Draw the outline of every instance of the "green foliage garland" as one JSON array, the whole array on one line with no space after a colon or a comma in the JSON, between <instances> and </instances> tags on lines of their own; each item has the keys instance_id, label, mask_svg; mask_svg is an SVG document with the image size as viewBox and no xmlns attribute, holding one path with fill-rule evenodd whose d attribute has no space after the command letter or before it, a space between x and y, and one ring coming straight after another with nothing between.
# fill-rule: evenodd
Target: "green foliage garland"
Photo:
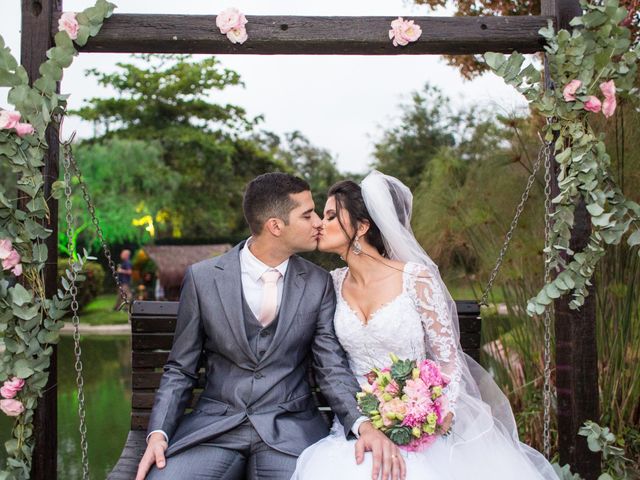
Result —
<instances>
[{"instance_id":1,"label":"green foliage garland","mask_svg":"<svg viewBox=\"0 0 640 480\"><path fill-rule=\"evenodd\" d=\"M572 293L571 308L578 309L583 303L597 264L604 254L606 245L618 244L629 230L633 230L626 240L631 247L640 244L640 206L625 197L609 171L610 158L606 151L603 134L596 133L588 121L592 115L600 115L600 100L605 90L605 82L614 81L616 95L627 97L639 93L633 87L637 74L637 64L640 57L640 45L631 48L630 31L619 24L627 17L626 9L619 7L618 0L608 0L602 5L581 0L585 15L572 19L573 31L561 30L556 32L551 24L539 32L546 40L547 65L556 88L545 88L543 71L531 63L523 68L525 57L517 52L509 56L493 53L485 53L485 59L492 70L524 95L535 110L547 118L548 122L543 132L545 141L552 142L559 173L557 178L560 192L552 201L554 207L550 237L550 247L546 251L551 268L560 273L528 302L527 310L530 315L542 313L553 300L568 292ZM576 206L580 199L584 200L591 219L592 227L587 246L580 252L572 251L569 244ZM571 92L565 92L566 86L577 79L579 87L571 100Z\"/></svg>"},{"instance_id":2,"label":"green foliage garland","mask_svg":"<svg viewBox=\"0 0 640 480\"><path fill-rule=\"evenodd\" d=\"M47 52L48 59L39 68L40 77L30 87L27 73L11 54L0 36L0 87L10 87L8 100L21 115L21 120L30 124L34 130L33 134L20 136L12 129L0 129L0 161L9 165L19 178L17 187L21 196L27 200L25 209L19 209L13 192L6 192L0 186L0 240L9 241L20 256L23 273L16 278L8 269L0 271L0 384L13 378L24 379L25 384L13 399L22 403L24 411L16 416L11 439L4 444L8 455L6 469L0 471L0 480L30 477L33 446L33 414L48 378L48 368L53 344L58 342L62 319L71 302L70 293L71 286L66 278L62 278L62 288L50 298L46 298L44 286L44 267L47 260L47 249L44 241L52 232L42 226L49 214L41 169L48 146L45 137L46 128L65 111L67 96L56 93L57 84L62 78L63 69L69 66L77 52L74 42L66 31L59 31L55 36L55 46ZM98 0L95 5L76 15L78 29L75 44L82 46L99 32L105 18L110 16L115 6L105 0ZM87 254L70 265L70 269L80 273ZM53 195L59 197L63 190L63 182L55 182Z\"/></svg>"}]
</instances>

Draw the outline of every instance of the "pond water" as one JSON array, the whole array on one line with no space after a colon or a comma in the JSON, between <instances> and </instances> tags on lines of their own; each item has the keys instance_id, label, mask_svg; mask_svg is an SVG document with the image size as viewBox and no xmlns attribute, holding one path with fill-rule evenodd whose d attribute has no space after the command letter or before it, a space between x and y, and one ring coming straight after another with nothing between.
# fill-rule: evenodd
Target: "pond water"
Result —
<instances>
[{"instance_id":1,"label":"pond water","mask_svg":"<svg viewBox=\"0 0 640 480\"><path fill-rule=\"evenodd\" d=\"M131 341L129 336L84 336L81 342L83 357L86 406L86 418L88 438L91 479L103 480L117 461L124 445L129 430L130 420L131 388ZM68 480L81 479L82 473L76 391L72 337L64 336L60 343L58 353L58 478ZM0 413L0 462L4 466L6 457L3 444L10 437L11 420Z\"/></svg>"}]
</instances>

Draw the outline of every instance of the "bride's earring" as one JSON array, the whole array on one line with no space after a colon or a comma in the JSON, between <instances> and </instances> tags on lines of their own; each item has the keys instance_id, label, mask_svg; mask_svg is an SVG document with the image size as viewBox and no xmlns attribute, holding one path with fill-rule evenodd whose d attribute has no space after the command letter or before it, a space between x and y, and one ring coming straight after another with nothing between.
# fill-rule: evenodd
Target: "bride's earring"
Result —
<instances>
[{"instance_id":1,"label":"bride's earring","mask_svg":"<svg viewBox=\"0 0 640 480\"><path fill-rule=\"evenodd\" d=\"M360 255L362 252L362 247L359 241L357 236L356 236L353 243L352 248L353 253L356 255Z\"/></svg>"}]
</instances>

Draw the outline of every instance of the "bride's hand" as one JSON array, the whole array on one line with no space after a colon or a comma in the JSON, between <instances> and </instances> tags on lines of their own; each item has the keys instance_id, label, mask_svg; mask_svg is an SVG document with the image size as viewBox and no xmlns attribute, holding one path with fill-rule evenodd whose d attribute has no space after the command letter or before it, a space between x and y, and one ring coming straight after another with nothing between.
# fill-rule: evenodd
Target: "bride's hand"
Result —
<instances>
[{"instance_id":1,"label":"bride's hand","mask_svg":"<svg viewBox=\"0 0 640 480\"><path fill-rule=\"evenodd\" d=\"M453 416L455 415L451 412L449 412L445 417L441 425L442 431L446 433L445 434L446 436L450 432L453 421Z\"/></svg>"},{"instance_id":2,"label":"bride's hand","mask_svg":"<svg viewBox=\"0 0 640 480\"><path fill-rule=\"evenodd\" d=\"M380 478L383 480L404 480L406 476L406 468L404 460L397 446L381 432L373 427L370 421L364 421L359 428L359 438L356 443L355 452L357 464L361 464L364 459L364 451L371 451L373 459L372 479L377 480Z\"/></svg>"}]
</instances>

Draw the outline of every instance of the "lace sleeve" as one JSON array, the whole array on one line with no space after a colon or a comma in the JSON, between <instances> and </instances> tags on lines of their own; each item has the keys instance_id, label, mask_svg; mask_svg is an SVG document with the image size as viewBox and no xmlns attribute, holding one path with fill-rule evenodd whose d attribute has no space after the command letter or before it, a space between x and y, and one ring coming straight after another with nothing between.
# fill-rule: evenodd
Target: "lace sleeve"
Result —
<instances>
[{"instance_id":1,"label":"lace sleeve","mask_svg":"<svg viewBox=\"0 0 640 480\"><path fill-rule=\"evenodd\" d=\"M462 374L462 360L458 348L458 341L445 295L439 276L435 279L429 267L417 264L410 271L409 291L420 315L425 333L426 350L431 353L441 370L442 374L448 378L450 382L445 390L449 403L450 411L455 412L455 404L459 394Z\"/></svg>"}]
</instances>

